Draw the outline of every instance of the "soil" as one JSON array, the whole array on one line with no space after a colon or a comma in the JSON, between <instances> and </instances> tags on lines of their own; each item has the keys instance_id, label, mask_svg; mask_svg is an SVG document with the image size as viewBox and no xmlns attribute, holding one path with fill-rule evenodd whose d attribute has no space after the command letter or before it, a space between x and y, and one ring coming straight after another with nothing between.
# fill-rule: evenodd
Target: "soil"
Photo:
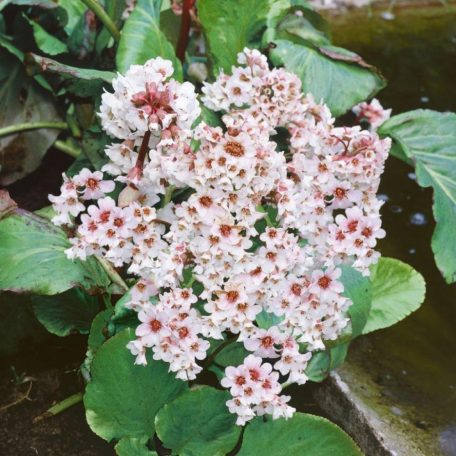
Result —
<instances>
[{"instance_id":1,"label":"soil","mask_svg":"<svg viewBox=\"0 0 456 456\"><path fill-rule=\"evenodd\" d=\"M55 416L33 421L56 403L76 393L83 391L84 387L78 369L84 357L87 344L86 337L80 336L72 336L65 338L50 336L44 344L30 346L27 351L6 359L0 359L0 456L115 456L113 445L108 444L93 433L86 422L82 402ZM21 208L33 211L48 205L47 194L58 194L61 183L61 173L67 169L73 160L61 152L51 149L37 170L23 179L9 186L8 191Z\"/></svg>"},{"instance_id":2,"label":"soil","mask_svg":"<svg viewBox=\"0 0 456 456\"><path fill-rule=\"evenodd\" d=\"M94 434L86 423L82 402L54 416L35 420L51 406L73 394L83 391L83 383L78 372L79 365L84 356L86 341L83 336L72 336L67 338L52 338L44 345L33 347L25 354L1 361L0 372L0 430L0 456L110 456L115 454L112 447Z\"/></svg>"}]
</instances>

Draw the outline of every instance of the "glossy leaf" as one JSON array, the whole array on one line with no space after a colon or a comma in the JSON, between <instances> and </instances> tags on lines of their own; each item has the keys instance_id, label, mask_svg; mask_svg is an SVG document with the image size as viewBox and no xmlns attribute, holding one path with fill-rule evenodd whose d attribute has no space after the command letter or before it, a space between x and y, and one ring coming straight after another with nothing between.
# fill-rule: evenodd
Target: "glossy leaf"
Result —
<instances>
[{"instance_id":1,"label":"glossy leaf","mask_svg":"<svg viewBox=\"0 0 456 456\"><path fill-rule=\"evenodd\" d=\"M124 74L132 64L144 64L147 60L158 56L172 61L175 68L174 79L182 79L182 66L175 54L174 48L160 29L159 20L162 0L138 0L135 8L126 21L123 28L116 56L116 62L118 70Z\"/></svg>"},{"instance_id":2,"label":"glossy leaf","mask_svg":"<svg viewBox=\"0 0 456 456\"><path fill-rule=\"evenodd\" d=\"M52 56L64 53L68 51L66 44L61 41L57 38L48 32L38 23L26 17L27 20L33 29L33 32L36 43L40 50Z\"/></svg>"},{"instance_id":3,"label":"glossy leaf","mask_svg":"<svg viewBox=\"0 0 456 456\"><path fill-rule=\"evenodd\" d=\"M303 40L309 41L315 44L330 44L331 33L329 24L320 14L306 6L300 5L291 5L292 1L281 0L282 5L278 8L276 5L275 11L271 11L267 25L267 29L263 37L263 46L266 47L269 42L279 38L299 42Z\"/></svg>"},{"instance_id":4,"label":"glossy leaf","mask_svg":"<svg viewBox=\"0 0 456 456\"><path fill-rule=\"evenodd\" d=\"M61 121L60 117L57 112L53 98L34 81L26 76L20 62L13 57L7 69L7 77L0 82L0 128L22 123L37 121ZM8 185L35 170L40 164L43 157L49 148L56 140L59 130L41 129L39 130L11 135L0 139L0 186ZM10 56L2 49L0 53L0 62L6 61Z\"/></svg>"},{"instance_id":5,"label":"glossy leaf","mask_svg":"<svg viewBox=\"0 0 456 456\"><path fill-rule=\"evenodd\" d=\"M105 309L97 314L93 320L90 329L87 345L88 345L88 349L95 353L103 344L107 339L107 327L109 322L112 315L112 309Z\"/></svg>"},{"instance_id":6,"label":"glossy leaf","mask_svg":"<svg viewBox=\"0 0 456 456\"><path fill-rule=\"evenodd\" d=\"M101 93L104 86L111 84L112 79L115 77L115 73L109 71L105 71L75 67L63 64L55 60L37 55L37 54L30 53L26 55L25 62L28 73L33 75L45 72L53 73L58 75L62 78L64 87L79 96L91 96L95 94Z\"/></svg>"},{"instance_id":7,"label":"glossy leaf","mask_svg":"<svg viewBox=\"0 0 456 456\"><path fill-rule=\"evenodd\" d=\"M103 3L105 3L105 8L106 12L111 19L120 30L122 26L122 16L127 6L127 0L108 0ZM108 45L116 44L111 34L104 25L96 40L96 49L98 53L102 52Z\"/></svg>"},{"instance_id":8,"label":"glossy leaf","mask_svg":"<svg viewBox=\"0 0 456 456\"><path fill-rule=\"evenodd\" d=\"M342 343L324 351L314 352L305 372L311 382L320 382L326 379L330 371L336 368L344 362L348 352L349 343Z\"/></svg>"},{"instance_id":9,"label":"glossy leaf","mask_svg":"<svg viewBox=\"0 0 456 456\"><path fill-rule=\"evenodd\" d=\"M395 116L384 123L379 130L380 135L392 137L394 144L390 153L410 164L415 164L417 181L422 187L432 187L434 191L434 200L433 211L437 225L432 238L432 247L437 265L447 282L451 283L456 281L456 216L456 113L441 113L430 110L416 110Z\"/></svg>"},{"instance_id":10,"label":"glossy leaf","mask_svg":"<svg viewBox=\"0 0 456 456\"><path fill-rule=\"evenodd\" d=\"M64 28L67 34L70 35L74 29L83 14L87 8L85 4L80 0L58 0L58 6L62 7L65 11L68 19L66 24Z\"/></svg>"},{"instance_id":11,"label":"glossy leaf","mask_svg":"<svg viewBox=\"0 0 456 456\"><path fill-rule=\"evenodd\" d=\"M201 386L186 392L170 403L166 404L158 413L155 422L157 435L163 443L166 448L170 448L174 454L190 456L224 456L234 448L240 436L241 428L235 424L236 416L228 411L226 403L230 398L229 392L217 390L208 386Z\"/></svg>"},{"instance_id":12,"label":"glossy leaf","mask_svg":"<svg viewBox=\"0 0 456 456\"><path fill-rule=\"evenodd\" d=\"M372 301L367 322L363 330L363 335L376 330L388 327L400 321L414 311L418 309L424 300L425 294L425 282L422 276L409 265L398 260L390 258L380 258L379 262L371 268L372 296Z\"/></svg>"},{"instance_id":13,"label":"glossy leaf","mask_svg":"<svg viewBox=\"0 0 456 456\"><path fill-rule=\"evenodd\" d=\"M247 426L243 436L243 441L238 456L288 456L292 455L307 456L362 456L361 452L351 438L337 426L324 418L302 413L295 413L293 417L288 420L280 419L263 422L263 418L257 418Z\"/></svg>"},{"instance_id":14,"label":"glossy leaf","mask_svg":"<svg viewBox=\"0 0 456 456\"><path fill-rule=\"evenodd\" d=\"M307 366L305 373L311 382L320 382L326 379L329 373L330 367L330 359L329 355L327 351L319 351L313 353L311 358Z\"/></svg>"},{"instance_id":15,"label":"glossy leaf","mask_svg":"<svg viewBox=\"0 0 456 456\"><path fill-rule=\"evenodd\" d=\"M230 366L237 366L243 363L244 359L249 353L244 347L243 342L235 342L228 345L219 352L215 358L215 362L221 366L225 367ZM221 343L220 341L217 342Z\"/></svg>"},{"instance_id":16,"label":"glossy leaf","mask_svg":"<svg viewBox=\"0 0 456 456\"><path fill-rule=\"evenodd\" d=\"M131 300L131 293L129 289L116 303L114 309L114 313L110 323L109 324L109 328L110 332L114 334L119 332L127 328L131 328L135 329L138 325L140 323L138 319L138 313L131 309L126 308L124 304Z\"/></svg>"},{"instance_id":17,"label":"glossy leaf","mask_svg":"<svg viewBox=\"0 0 456 456\"><path fill-rule=\"evenodd\" d=\"M296 43L288 40L280 39L275 39L273 43L277 46L269 52L271 59L275 65L282 65L288 70L298 75L301 80L303 92L312 94L317 102L323 101L330 109L333 115L338 116L344 113L357 103L372 97L385 86L384 80L376 69L367 64L357 55L340 48L326 45L315 45L309 42Z\"/></svg>"},{"instance_id":18,"label":"glossy leaf","mask_svg":"<svg viewBox=\"0 0 456 456\"><path fill-rule=\"evenodd\" d=\"M368 318L371 305L372 295L372 290L371 283L368 277L364 277L362 274L351 267L344 265L341 266L342 272L341 280L344 286L344 296L348 297L353 302L348 311L351 319L352 331L352 338L359 336L362 332Z\"/></svg>"},{"instance_id":19,"label":"glossy leaf","mask_svg":"<svg viewBox=\"0 0 456 456\"><path fill-rule=\"evenodd\" d=\"M37 318L40 322L49 332L62 337L77 332L84 334L88 334L92 321L99 310L99 306L97 298L89 295L82 290L78 289L71 289L64 293L52 296L32 296L33 309Z\"/></svg>"},{"instance_id":20,"label":"glossy leaf","mask_svg":"<svg viewBox=\"0 0 456 456\"><path fill-rule=\"evenodd\" d=\"M256 39L258 41L258 34L265 28L267 19L273 0L199 0L198 5L199 18L208 44L210 58L213 69L216 74L221 70L230 72L232 65L236 64L237 54Z\"/></svg>"},{"instance_id":21,"label":"glossy leaf","mask_svg":"<svg viewBox=\"0 0 456 456\"><path fill-rule=\"evenodd\" d=\"M110 84L115 75L113 72L93 69L73 67L59 62L55 60L37 55L30 52L27 56L26 63L30 65L34 64L38 66L28 68L31 70L36 69L40 71L54 73L58 74L63 77L73 78L91 81L101 80L102 81Z\"/></svg>"},{"instance_id":22,"label":"glossy leaf","mask_svg":"<svg viewBox=\"0 0 456 456\"><path fill-rule=\"evenodd\" d=\"M98 435L108 441L125 437L152 437L155 429L154 421L156 414L161 407L175 398L187 389L187 383L177 379L174 374L168 372L169 366L163 362L153 360L149 349L148 366L141 366L133 364L135 359L126 346L129 341L135 338L134 331L127 329L105 342L97 351L91 365L91 382L87 385L84 399L87 421L93 431Z\"/></svg>"},{"instance_id":23,"label":"glossy leaf","mask_svg":"<svg viewBox=\"0 0 456 456\"><path fill-rule=\"evenodd\" d=\"M115 447L116 454L119 456L158 456L156 452L149 450L146 446L147 438L131 438L127 437L120 440Z\"/></svg>"},{"instance_id":24,"label":"glossy leaf","mask_svg":"<svg viewBox=\"0 0 456 456\"><path fill-rule=\"evenodd\" d=\"M272 313L269 313L264 310L262 310L256 317L256 322L259 327L264 329L268 329L273 326L277 325L284 320L284 316L278 316Z\"/></svg>"},{"instance_id":25,"label":"glossy leaf","mask_svg":"<svg viewBox=\"0 0 456 456\"><path fill-rule=\"evenodd\" d=\"M105 272L94 258L89 258L86 262L68 259L64 251L70 247L66 234L48 220L18 209L15 214L0 220L0 289L21 292L27 292L45 295L52 295L65 292L67 290L76 286L95 292L101 288L105 289L109 286L110 281Z\"/></svg>"},{"instance_id":26,"label":"glossy leaf","mask_svg":"<svg viewBox=\"0 0 456 456\"><path fill-rule=\"evenodd\" d=\"M71 33L67 42L70 53L78 60L84 60L91 57L95 49L98 30L96 17L92 10L86 10L79 18Z\"/></svg>"}]
</instances>

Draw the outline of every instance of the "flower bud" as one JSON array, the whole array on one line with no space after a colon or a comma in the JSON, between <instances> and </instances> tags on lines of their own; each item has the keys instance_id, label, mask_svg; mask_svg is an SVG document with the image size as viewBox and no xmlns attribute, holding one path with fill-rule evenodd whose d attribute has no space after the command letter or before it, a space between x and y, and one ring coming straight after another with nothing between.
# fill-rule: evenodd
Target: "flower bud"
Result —
<instances>
[{"instance_id":1,"label":"flower bud","mask_svg":"<svg viewBox=\"0 0 456 456\"><path fill-rule=\"evenodd\" d=\"M133 202L137 200L140 194L139 190L134 185L130 184L122 190L119 195L118 201L118 205L121 209L128 206Z\"/></svg>"}]
</instances>

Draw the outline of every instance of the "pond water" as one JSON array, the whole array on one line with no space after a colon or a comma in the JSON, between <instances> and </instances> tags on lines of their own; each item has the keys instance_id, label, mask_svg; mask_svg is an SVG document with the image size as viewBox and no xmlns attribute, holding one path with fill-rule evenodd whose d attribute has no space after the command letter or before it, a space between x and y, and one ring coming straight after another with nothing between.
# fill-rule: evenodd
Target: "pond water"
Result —
<instances>
[{"instance_id":1,"label":"pond water","mask_svg":"<svg viewBox=\"0 0 456 456\"><path fill-rule=\"evenodd\" d=\"M402 415L407 410L413 410L413 417L409 418L418 429L428 431L436 443L432 454L456 455L456 285L446 285L435 265L430 245L434 224L432 214L432 191L422 189L416 184L413 170L392 156L388 161L380 192L386 201L383 210L383 221L388 237L379 245L383 255L398 258L412 265L425 277L427 284L426 301L419 311L394 327L361 339L353 346L349 358L350 362L359 366L380 386L383 395L392 403L391 414ZM379 14L386 8L353 11L345 15L330 18L335 44L357 52L369 63L379 67L390 84L378 97L384 106L393 108L393 113L419 108L456 111L456 7L439 5L422 8L403 5L394 9L395 20L385 21Z\"/></svg>"}]
</instances>

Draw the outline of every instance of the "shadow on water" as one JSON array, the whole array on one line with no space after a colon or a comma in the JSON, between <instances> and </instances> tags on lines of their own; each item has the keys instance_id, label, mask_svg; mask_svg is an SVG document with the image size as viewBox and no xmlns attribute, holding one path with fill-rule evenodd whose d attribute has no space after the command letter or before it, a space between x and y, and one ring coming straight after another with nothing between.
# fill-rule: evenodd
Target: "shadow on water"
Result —
<instances>
[{"instance_id":1,"label":"shadow on water","mask_svg":"<svg viewBox=\"0 0 456 456\"><path fill-rule=\"evenodd\" d=\"M419 428L429 430L439 442L440 450L446 455L456 455L456 292L456 285L446 285L435 264L430 246L432 233L435 225L432 216L432 191L418 187L412 169L391 156L388 160L380 191L386 202L382 211L387 237L380 245L381 254L398 258L410 264L423 274L427 283L426 301L420 310L396 326L361 339L353 346L349 358L352 363L362 366L382 389L383 393L394 405L392 413L403 414L401 407L414 409L413 423ZM380 17L380 10L369 13L364 9L331 19L335 44L356 51L368 62L379 67L389 82L389 86L378 96L384 106L393 108L393 113L419 108L456 111L456 6L416 8L404 6L395 9L395 21L386 21Z\"/></svg>"}]
</instances>

